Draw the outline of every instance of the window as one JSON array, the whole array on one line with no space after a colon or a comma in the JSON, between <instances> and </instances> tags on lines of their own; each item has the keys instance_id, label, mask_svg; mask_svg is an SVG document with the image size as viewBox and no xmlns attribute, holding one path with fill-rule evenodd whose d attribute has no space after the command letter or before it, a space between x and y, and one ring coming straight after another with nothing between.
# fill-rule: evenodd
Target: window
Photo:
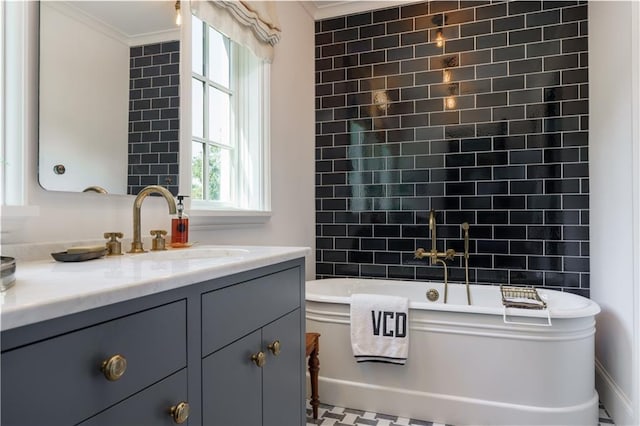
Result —
<instances>
[{"instance_id":1,"label":"window","mask_svg":"<svg viewBox=\"0 0 640 426\"><path fill-rule=\"evenodd\" d=\"M265 211L269 209L268 194L268 139L267 90L268 64L254 55L249 49L236 43L196 16L192 16L192 67L191 92L192 106L191 187L192 207L200 209Z\"/></svg>"},{"instance_id":2,"label":"window","mask_svg":"<svg viewBox=\"0 0 640 426\"><path fill-rule=\"evenodd\" d=\"M31 92L32 75L29 66L29 56L33 52L29 37L28 12L31 5L26 2L0 2L0 44L1 48L0 81L0 133L2 141L0 153L0 200L3 207L3 216L12 210L7 207L26 206L26 188L25 177L28 171L25 162L26 157L27 105ZM19 211L19 215L23 215L24 211Z\"/></svg>"},{"instance_id":3,"label":"window","mask_svg":"<svg viewBox=\"0 0 640 426\"><path fill-rule=\"evenodd\" d=\"M1 140L0 161L2 165L0 168L1 171L0 176L0 204L5 205L5 192L4 188L5 184L5 167L6 157L4 143L5 145L5 128L4 123L5 119L4 110L5 97L4 92L5 80L4 76L5 60L5 52L4 41L5 37L4 33L5 25L4 12L5 6L3 1L0 5L0 22L1 26L0 33L0 136Z\"/></svg>"}]
</instances>

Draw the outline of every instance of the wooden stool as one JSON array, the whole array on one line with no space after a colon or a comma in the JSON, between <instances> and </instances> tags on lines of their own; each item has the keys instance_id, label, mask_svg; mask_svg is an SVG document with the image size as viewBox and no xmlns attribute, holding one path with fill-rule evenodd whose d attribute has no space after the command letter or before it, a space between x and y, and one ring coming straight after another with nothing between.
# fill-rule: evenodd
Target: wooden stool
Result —
<instances>
[{"instance_id":1,"label":"wooden stool","mask_svg":"<svg viewBox=\"0 0 640 426\"><path fill-rule=\"evenodd\" d=\"M313 419L317 419L318 415L319 398L318 397L318 381L319 361L318 357L319 349L319 341L320 333L306 333L306 356L309 357L308 365L310 377L311 389L311 396L310 403L312 407Z\"/></svg>"}]
</instances>

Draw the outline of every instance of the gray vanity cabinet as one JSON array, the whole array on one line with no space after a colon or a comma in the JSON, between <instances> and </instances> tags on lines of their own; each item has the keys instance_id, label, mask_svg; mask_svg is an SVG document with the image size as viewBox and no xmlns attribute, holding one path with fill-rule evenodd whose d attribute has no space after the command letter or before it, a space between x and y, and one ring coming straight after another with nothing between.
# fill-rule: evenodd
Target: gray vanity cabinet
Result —
<instances>
[{"instance_id":1,"label":"gray vanity cabinet","mask_svg":"<svg viewBox=\"0 0 640 426\"><path fill-rule=\"evenodd\" d=\"M2 332L0 339L1 397L0 422L3 426L62 425L105 426L119 425L158 426L176 424L223 426L291 426L304 424L304 319L302 314L304 293L304 259L296 259L119 303ZM265 354L265 363L261 368L250 358L259 351ZM270 352L269 347L277 339L280 347ZM126 359L126 368L122 368L122 359Z\"/></svg>"},{"instance_id":2,"label":"gray vanity cabinet","mask_svg":"<svg viewBox=\"0 0 640 426\"><path fill-rule=\"evenodd\" d=\"M302 323L301 306L302 288L298 283L298 269L288 269L255 280L251 280L205 294L202 299L203 335L203 352L202 369L203 391L202 399L203 413L203 426L223 425L228 426L262 425L266 426L301 425L304 419L300 404L303 399L303 373L304 346L302 342Z\"/></svg>"},{"instance_id":3,"label":"gray vanity cabinet","mask_svg":"<svg viewBox=\"0 0 640 426\"><path fill-rule=\"evenodd\" d=\"M301 315L299 308L204 358L202 375L203 383L203 426L223 425L228 426L263 425L268 426L299 425L304 423L300 408L302 377L298 372L301 340L299 330ZM263 361L258 361L257 354L264 354ZM274 349L273 342L278 342L280 348Z\"/></svg>"}]
</instances>

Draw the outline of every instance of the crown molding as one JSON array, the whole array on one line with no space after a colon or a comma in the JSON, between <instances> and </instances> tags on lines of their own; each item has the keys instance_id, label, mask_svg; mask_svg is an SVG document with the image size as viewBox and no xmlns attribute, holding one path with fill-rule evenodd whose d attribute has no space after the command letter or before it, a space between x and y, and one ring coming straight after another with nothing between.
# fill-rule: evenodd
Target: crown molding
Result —
<instances>
[{"instance_id":1,"label":"crown molding","mask_svg":"<svg viewBox=\"0 0 640 426\"><path fill-rule=\"evenodd\" d=\"M322 0L317 0L313 1L299 1L310 16L315 20L321 20L341 16L353 14L380 9L405 5L418 2L415 0L344 0L340 1Z\"/></svg>"},{"instance_id":2,"label":"crown molding","mask_svg":"<svg viewBox=\"0 0 640 426\"><path fill-rule=\"evenodd\" d=\"M90 28L127 46L134 46L178 40L180 39L180 32L179 28L174 28L160 31L138 34L130 36L113 26L76 7L72 3L65 1L46 1L46 6L51 8L78 22L83 24Z\"/></svg>"}]
</instances>

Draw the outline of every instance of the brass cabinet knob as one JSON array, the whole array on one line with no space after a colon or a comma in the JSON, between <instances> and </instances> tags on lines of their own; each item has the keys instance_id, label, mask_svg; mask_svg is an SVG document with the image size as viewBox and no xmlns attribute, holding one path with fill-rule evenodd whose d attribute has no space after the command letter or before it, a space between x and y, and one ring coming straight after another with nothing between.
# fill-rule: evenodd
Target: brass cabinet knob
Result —
<instances>
[{"instance_id":1,"label":"brass cabinet knob","mask_svg":"<svg viewBox=\"0 0 640 426\"><path fill-rule=\"evenodd\" d=\"M266 357L264 353L264 352L261 351L251 356L251 360L259 367L263 367L265 365L266 361Z\"/></svg>"},{"instance_id":2,"label":"brass cabinet knob","mask_svg":"<svg viewBox=\"0 0 640 426\"><path fill-rule=\"evenodd\" d=\"M184 423L188 419L189 415L189 404L186 402L181 402L176 405L170 408L170 413L175 424L180 424Z\"/></svg>"},{"instance_id":3,"label":"brass cabinet knob","mask_svg":"<svg viewBox=\"0 0 640 426\"><path fill-rule=\"evenodd\" d=\"M127 366L127 360L121 355L117 354L112 356L103 362L101 366L101 370L106 378L110 381L115 381L121 378L124 374L126 370Z\"/></svg>"},{"instance_id":4,"label":"brass cabinet knob","mask_svg":"<svg viewBox=\"0 0 640 426\"><path fill-rule=\"evenodd\" d=\"M275 340L275 341L268 345L268 349L271 351L274 356L278 356L280 353L281 349L281 345L279 341L280 340Z\"/></svg>"}]
</instances>

